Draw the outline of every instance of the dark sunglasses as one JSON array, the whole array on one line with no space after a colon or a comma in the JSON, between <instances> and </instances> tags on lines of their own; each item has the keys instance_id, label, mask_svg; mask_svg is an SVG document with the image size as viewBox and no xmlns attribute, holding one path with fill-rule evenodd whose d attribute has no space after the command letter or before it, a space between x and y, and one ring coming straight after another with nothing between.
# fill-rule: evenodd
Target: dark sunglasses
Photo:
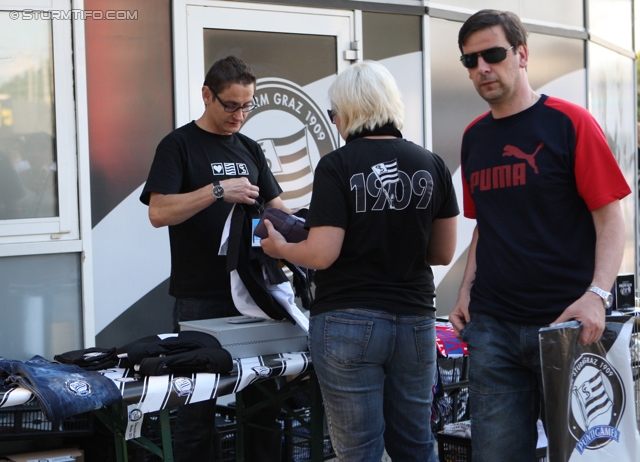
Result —
<instances>
[{"instance_id":1,"label":"dark sunglasses","mask_svg":"<svg viewBox=\"0 0 640 462\"><path fill-rule=\"evenodd\" d=\"M328 110L327 111L328 115L331 122L331 123L335 124L334 118L337 114L337 113L335 110L331 109Z\"/></svg>"},{"instance_id":2,"label":"dark sunglasses","mask_svg":"<svg viewBox=\"0 0 640 462\"><path fill-rule=\"evenodd\" d=\"M496 47L485 50L479 52L464 54L459 58L465 68L471 69L478 66L478 55L481 55L485 62L491 64L499 63L505 59L507 55L507 51L515 47L513 46L507 49L503 47Z\"/></svg>"}]
</instances>

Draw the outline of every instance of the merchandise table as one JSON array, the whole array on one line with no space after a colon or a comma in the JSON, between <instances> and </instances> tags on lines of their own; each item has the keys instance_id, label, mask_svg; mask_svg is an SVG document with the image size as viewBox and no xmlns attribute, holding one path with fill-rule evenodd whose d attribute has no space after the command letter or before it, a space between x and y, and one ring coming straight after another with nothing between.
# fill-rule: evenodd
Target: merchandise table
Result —
<instances>
[{"instance_id":1,"label":"merchandise table","mask_svg":"<svg viewBox=\"0 0 640 462\"><path fill-rule=\"evenodd\" d=\"M166 461L173 462L169 417L169 409L182 405L204 401L236 393L236 461L244 462L243 437L243 426L252 415L268 405L267 400L279 401L284 409L303 426L310 431L311 461L316 462L323 461L323 423L322 400L308 352L296 352L235 359L232 372L228 374L197 373L190 376L165 375L161 376L140 376L132 369L113 368L99 371L117 385L123 400L111 406L92 411L116 436L116 452L118 462L127 462L127 440L134 440ZM242 390L250 384L282 376L287 376L287 381L277 393L271 393L264 386L256 385L265 395L265 401L249 408L243 408ZM0 408L16 406L35 399L27 389L19 388L0 388ZM144 414L158 412L162 436L161 448L141 435ZM309 390L311 399L310 419L306 420L298 413L287 406L285 400L305 389Z\"/></svg>"}]
</instances>

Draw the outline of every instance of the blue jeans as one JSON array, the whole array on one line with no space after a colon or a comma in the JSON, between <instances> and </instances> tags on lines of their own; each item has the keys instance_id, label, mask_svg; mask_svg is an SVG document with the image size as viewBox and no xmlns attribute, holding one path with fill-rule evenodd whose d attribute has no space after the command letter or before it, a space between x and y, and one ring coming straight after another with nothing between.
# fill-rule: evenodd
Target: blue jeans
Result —
<instances>
[{"instance_id":1,"label":"blue jeans","mask_svg":"<svg viewBox=\"0 0 640 462\"><path fill-rule=\"evenodd\" d=\"M505 322L484 314L472 313L470 322L461 330L462 340L468 344L469 358L470 404L472 444L472 457L474 462L533 462L537 460L535 453L538 436L536 424L541 415L543 395L538 331L541 326L523 325Z\"/></svg>"},{"instance_id":2,"label":"blue jeans","mask_svg":"<svg viewBox=\"0 0 640 462\"><path fill-rule=\"evenodd\" d=\"M310 352L321 389L332 443L339 462L380 462L384 449L394 461L411 462L437 462L430 422L433 384L436 365L435 334L434 319L428 316L403 316L367 309L345 309L312 316L310 323Z\"/></svg>"}]
</instances>

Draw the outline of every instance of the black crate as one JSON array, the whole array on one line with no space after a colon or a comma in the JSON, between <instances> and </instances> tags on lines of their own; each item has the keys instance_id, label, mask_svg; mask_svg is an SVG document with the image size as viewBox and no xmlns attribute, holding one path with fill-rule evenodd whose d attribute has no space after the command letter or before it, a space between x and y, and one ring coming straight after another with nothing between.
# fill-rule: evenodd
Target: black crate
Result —
<instances>
[{"instance_id":1,"label":"black crate","mask_svg":"<svg viewBox=\"0 0 640 462\"><path fill-rule=\"evenodd\" d=\"M216 427L214 431L214 460L217 462L235 462L236 458L236 423L230 419L230 416L220 415L216 415Z\"/></svg>"},{"instance_id":2,"label":"black crate","mask_svg":"<svg viewBox=\"0 0 640 462\"><path fill-rule=\"evenodd\" d=\"M434 432L438 432L443 430L445 424L452 423L469 419L469 399L468 376L468 356L460 356L462 357L448 358L439 357L437 361L440 389L434 398L434 408L436 412L432 427Z\"/></svg>"},{"instance_id":3,"label":"black crate","mask_svg":"<svg viewBox=\"0 0 640 462\"><path fill-rule=\"evenodd\" d=\"M441 432L437 434L439 462L472 462L472 454L471 439L447 434ZM546 452L546 448L538 448L536 452L538 462L547 462Z\"/></svg>"},{"instance_id":4,"label":"black crate","mask_svg":"<svg viewBox=\"0 0 640 462\"><path fill-rule=\"evenodd\" d=\"M0 441L9 440L58 437L70 437L82 435L88 435L93 433L93 414L89 412L54 421L48 421L36 401L17 406L0 409Z\"/></svg>"},{"instance_id":5,"label":"black crate","mask_svg":"<svg viewBox=\"0 0 640 462\"><path fill-rule=\"evenodd\" d=\"M311 438L310 431L306 428L297 420L284 412L281 419L284 434L283 441L282 462L305 462L310 460L311 456ZM324 427L323 452L324 460L335 457L335 453L332 446L326 425ZM301 409L295 411L301 414L304 421L310 422L310 414L309 409Z\"/></svg>"}]
</instances>

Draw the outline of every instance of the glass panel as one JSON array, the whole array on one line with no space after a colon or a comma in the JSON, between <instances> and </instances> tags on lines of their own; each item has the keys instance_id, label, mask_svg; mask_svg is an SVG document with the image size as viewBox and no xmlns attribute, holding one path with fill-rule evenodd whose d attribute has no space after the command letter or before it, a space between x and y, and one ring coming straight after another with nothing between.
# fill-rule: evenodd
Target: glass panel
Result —
<instances>
[{"instance_id":1,"label":"glass panel","mask_svg":"<svg viewBox=\"0 0 640 462\"><path fill-rule=\"evenodd\" d=\"M80 254L53 254L47 255L0 258L0 291L3 295L0 307L0 315L2 322L0 329L0 354L6 358L25 360L37 354L51 360L55 354L82 348L82 326L80 274Z\"/></svg>"},{"instance_id":2,"label":"glass panel","mask_svg":"<svg viewBox=\"0 0 640 462\"><path fill-rule=\"evenodd\" d=\"M515 2L512 0L437 0L438 4L460 7L473 11L484 9L491 9L512 11L524 19L556 23L576 27L583 27L584 23L584 17L583 0L564 0L560 1L554 0L521 1ZM607 2L610 0L599 0L603 2Z\"/></svg>"},{"instance_id":3,"label":"glass panel","mask_svg":"<svg viewBox=\"0 0 640 462\"><path fill-rule=\"evenodd\" d=\"M633 9L631 0L589 0L589 32L595 35L619 46L631 50L632 48L632 16Z\"/></svg>"},{"instance_id":4,"label":"glass panel","mask_svg":"<svg viewBox=\"0 0 640 462\"><path fill-rule=\"evenodd\" d=\"M55 141L52 47L52 25L50 20L11 20L7 11L0 11L0 220L28 218L53 217L58 215L57 172Z\"/></svg>"},{"instance_id":5,"label":"glass panel","mask_svg":"<svg viewBox=\"0 0 640 462\"><path fill-rule=\"evenodd\" d=\"M291 80L302 86L306 85L328 75L333 75L337 74L336 43L335 36L322 36L265 32L205 29L204 34L205 73L215 61L230 55L234 55L239 57L249 64L257 78L270 77Z\"/></svg>"},{"instance_id":6,"label":"glass panel","mask_svg":"<svg viewBox=\"0 0 640 462\"><path fill-rule=\"evenodd\" d=\"M637 194L637 186L635 182L635 159L638 147L634 144L636 126L634 115L634 106L636 101L634 93L634 86L635 70L634 61L596 44L589 43L588 47L590 64L589 75L590 110L601 126L607 138L609 144L623 172L628 183L634 192L621 201L625 220L626 237L625 254L621 269L621 273L635 273L634 259L635 251L635 238L634 234L635 220L635 198Z\"/></svg>"},{"instance_id":7,"label":"glass panel","mask_svg":"<svg viewBox=\"0 0 640 462\"><path fill-rule=\"evenodd\" d=\"M309 206L314 170L321 156L338 148L338 135L334 125L329 122L326 111L329 107L327 91L337 72L337 52L336 37L302 34L204 29L204 56L206 72L214 61L232 54L244 60L252 69L258 80L255 94L259 105L257 109L249 113L241 130L243 134L255 140L262 146L273 173L284 192L281 196L287 206L292 209Z\"/></svg>"}]
</instances>

